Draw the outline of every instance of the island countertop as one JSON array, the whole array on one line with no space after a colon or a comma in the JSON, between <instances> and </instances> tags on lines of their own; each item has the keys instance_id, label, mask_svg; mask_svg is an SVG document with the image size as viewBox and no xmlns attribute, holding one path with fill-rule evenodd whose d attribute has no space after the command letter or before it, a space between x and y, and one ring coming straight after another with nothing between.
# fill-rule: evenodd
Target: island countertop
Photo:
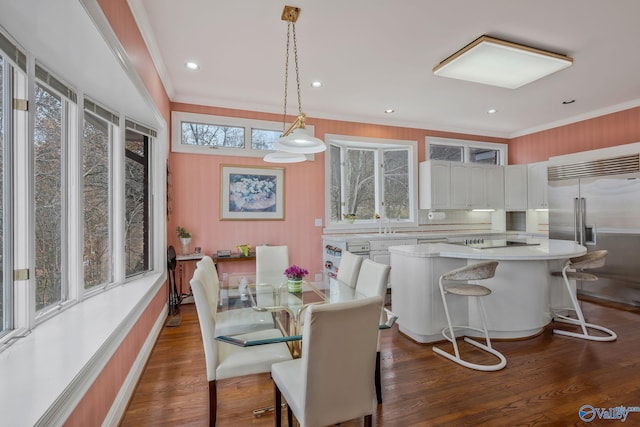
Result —
<instances>
[{"instance_id":1,"label":"island countertop","mask_svg":"<svg viewBox=\"0 0 640 427\"><path fill-rule=\"evenodd\" d=\"M530 238L525 240L534 246L516 246L480 249L452 243L431 243L416 245L394 246L389 247L389 253L413 257L426 258L433 257L487 260L547 260L564 259L579 256L587 252L585 247L572 241L548 239L542 239Z\"/></svg>"}]
</instances>

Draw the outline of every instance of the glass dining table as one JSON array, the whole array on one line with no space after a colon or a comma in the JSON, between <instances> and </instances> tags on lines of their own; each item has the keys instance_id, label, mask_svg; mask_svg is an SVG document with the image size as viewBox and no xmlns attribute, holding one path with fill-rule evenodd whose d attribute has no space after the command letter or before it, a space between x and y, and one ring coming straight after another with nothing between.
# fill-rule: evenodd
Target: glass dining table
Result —
<instances>
[{"instance_id":1,"label":"glass dining table","mask_svg":"<svg viewBox=\"0 0 640 427\"><path fill-rule=\"evenodd\" d=\"M290 292L286 282L274 285L270 284L238 283L222 289L219 301L218 312L227 312L226 316L233 316L237 312L239 319L241 311L249 308L258 313L271 313L275 325L281 330L283 337L257 340L246 340L235 337L249 331L252 326L247 322L247 330L238 329L233 335L216 335L216 340L244 347L281 342L287 342L294 357L300 357L300 342L302 338L302 325L306 308L313 304L321 304L341 302L360 299L368 297L341 281L331 277L328 283L317 283L303 282L302 292ZM380 329L388 329L394 324L397 318L391 311L385 308L381 320Z\"/></svg>"}]
</instances>

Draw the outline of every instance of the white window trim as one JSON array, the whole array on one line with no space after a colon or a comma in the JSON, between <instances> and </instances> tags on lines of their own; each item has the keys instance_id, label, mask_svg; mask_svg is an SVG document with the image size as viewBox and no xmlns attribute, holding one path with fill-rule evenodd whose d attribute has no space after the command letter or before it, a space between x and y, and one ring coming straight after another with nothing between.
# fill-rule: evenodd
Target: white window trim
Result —
<instances>
[{"instance_id":1,"label":"white window trim","mask_svg":"<svg viewBox=\"0 0 640 427\"><path fill-rule=\"evenodd\" d=\"M469 149L472 147L493 149L500 152L500 160L498 165L506 165L508 156L508 145L506 144L478 141L431 137L427 136L425 139L425 150L426 160L430 160L429 156L430 152L429 148L430 144L439 145L462 147L464 148L463 157L463 163L469 163Z\"/></svg>"},{"instance_id":2,"label":"white window trim","mask_svg":"<svg viewBox=\"0 0 640 427\"><path fill-rule=\"evenodd\" d=\"M329 134L325 134L325 141L327 145L334 144L345 146L361 147L365 149L386 148L394 149L400 146L407 147L409 151L409 207L410 217L408 220L396 221L389 219L389 223L383 217L384 225L405 228L418 227L419 223L418 218L418 155L417 150L418 142L413 140L402 140L349 136ZM325 232L347 231L366 230L366 231L377 230L381 227L380 221L371 220L371 222L356 222L352 224L331 222L330 200L331 196L330 185L331 187L331 151L328 147L325 156ZM363 146L362 143L369 144L375 144L377 147Z\"/></svg>"},{"instance_id":3,"label":"white window trim","mask_svg":"<svg viewBox=\"0 0 640 427\"><path fill-rule=\"evenodd\" d=\"M282 122L260 120L192 113L172 111L172 131L171 146L172 152L196 154L250 157L263 157L275 150L256 150L252 149L251 138L251 129L257 129L270 130L283 132L283 126ZM245 148L234 148L212 147L182 144L181 123L184 121L212 125L225 125L235 127L244 127ZM315 135L314 125L305 124L311 135ZM314 154L307 155L307 160L314 160ZM291 124L287 123L287 127Z\"/></svg>"}]
</instances>

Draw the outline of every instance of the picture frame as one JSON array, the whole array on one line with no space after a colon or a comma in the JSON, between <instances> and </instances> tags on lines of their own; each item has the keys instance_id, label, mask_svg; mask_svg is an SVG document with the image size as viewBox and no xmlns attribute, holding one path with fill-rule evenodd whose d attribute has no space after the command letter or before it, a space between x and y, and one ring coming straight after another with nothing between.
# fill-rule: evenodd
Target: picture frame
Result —
<instances>
[{"instance_id":1,"label":"picture frame","mask_svg":"<svg viewBox=\"0 0 640 427\"><path fill-rule=\"evenodd\" d=\"M220 202L221 210L221 220L284 220L284 168L274 167L223 165L221 167L221 198Z\"/></svg>"}]
</instances>

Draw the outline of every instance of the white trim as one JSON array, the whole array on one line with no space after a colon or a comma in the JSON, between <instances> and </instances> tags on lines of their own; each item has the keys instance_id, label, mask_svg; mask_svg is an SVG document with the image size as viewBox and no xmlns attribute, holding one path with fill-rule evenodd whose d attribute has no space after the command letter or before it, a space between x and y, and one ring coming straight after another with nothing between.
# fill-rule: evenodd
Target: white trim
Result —
<instances>
[{"instance_id":1,"label":"white trim","mask_svg":"<svg viewBox=\"0 0 640 427\"><path fill-rule=\"evenodd\" d=\"M167 313L163 309L160 313L153 327L144 343L121 388L104 420L102 425L105 427L118 425L127 408L129 402L133 394L156 342L165 324L167 317Z\"/></svg>"}]
</instances>

